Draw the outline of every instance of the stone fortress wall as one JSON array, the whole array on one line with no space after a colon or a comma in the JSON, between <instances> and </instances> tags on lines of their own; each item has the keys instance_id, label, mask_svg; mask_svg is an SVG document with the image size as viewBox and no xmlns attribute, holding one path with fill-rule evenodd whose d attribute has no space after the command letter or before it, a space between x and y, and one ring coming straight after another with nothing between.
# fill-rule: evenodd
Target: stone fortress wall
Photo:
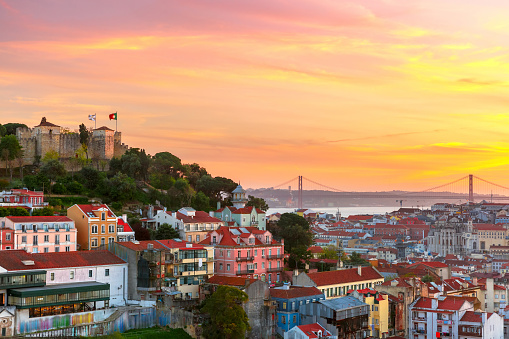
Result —
<instances>
[{"instance_id":1,"label":"stone fortress wall","mask_svg":"<svg viewBox=\"0 0 509 339\"><path fill-rule=\"evenodd\" d=\"M24 151L24 160L25 164L33 164L38 157L43 158L47 152L54 151L58 153L61 160L65 160L75 157L77 151L81 146L79 133L65 132L63 128L57 125L47 122L46 118L42 118L41 123L33 128L18 128L16 131L16 136ZM92 131L88 147L88 156L93 162L108 161L115 157L121 157L130 148L121 142L121 132L116 132L104 126Z\"/></svg>"}]
</instances>

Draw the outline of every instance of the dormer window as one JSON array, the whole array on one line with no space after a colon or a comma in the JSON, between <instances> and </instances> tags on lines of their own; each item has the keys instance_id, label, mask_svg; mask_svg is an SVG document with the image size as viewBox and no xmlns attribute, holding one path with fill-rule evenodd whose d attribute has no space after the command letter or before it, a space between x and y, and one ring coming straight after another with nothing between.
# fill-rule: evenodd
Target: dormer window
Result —
<instances>
[{"instance_id":1,"label":"dormer window","mask_svg":"<svg viewBox=\"0 0 509 339\"><path fill-rule=\"evenodd\" d=\"M101 220L106 220L106 214L107 213L103 212L101 214Z\"/></svg>"}]
</instances>

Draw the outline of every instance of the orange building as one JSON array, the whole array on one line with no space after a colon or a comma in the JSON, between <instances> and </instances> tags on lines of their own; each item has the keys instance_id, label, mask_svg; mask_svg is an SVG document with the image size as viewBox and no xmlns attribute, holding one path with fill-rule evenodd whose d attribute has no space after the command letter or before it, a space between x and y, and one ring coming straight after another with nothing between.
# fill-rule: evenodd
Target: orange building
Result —
<instances>
[{"instance_id":1,"label":"orange building","mask_svg":"<svg viewBox=\"0 0 509 339\"><path fill-rule=\"evenodd\" d=\"M103 204L94 204L80 205L76 204L67 209L67 215L70 219L74 220L77 231L77 242L79 250L88 250L103 247L116 241L117 235L117 216L111 211L107 205Z\"/></svg>"}]
</instances>

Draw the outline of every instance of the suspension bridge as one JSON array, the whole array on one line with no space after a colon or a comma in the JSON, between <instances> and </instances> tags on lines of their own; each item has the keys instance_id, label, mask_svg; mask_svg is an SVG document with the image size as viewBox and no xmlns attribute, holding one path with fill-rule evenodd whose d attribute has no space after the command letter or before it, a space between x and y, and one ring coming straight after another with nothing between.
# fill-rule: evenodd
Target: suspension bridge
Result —
<instances>
[{"instance_id":1,"label":"suspension bridge","mask_svg":"<svg viewBox=\"0 0 509 339\"><path fill-rule=\"evenodd\" d=\"M302 176L298 176L276 186L274 186L266 190L271 192L284 191L288 192L288 202L295 204L297 208L302 208L306 202L315 201L329 201L341 199L346 200L373 199L393 199L402 205L403 201L430 201L447 200L462 201L472 203L478 202L484 200L492 202L509 202L509 187L498 184L470 174L456 180L420 191L408 191L364 192L348 191L328 186ZM297 186L297 190L291 189Z\"/></svg>"}]
</instances>

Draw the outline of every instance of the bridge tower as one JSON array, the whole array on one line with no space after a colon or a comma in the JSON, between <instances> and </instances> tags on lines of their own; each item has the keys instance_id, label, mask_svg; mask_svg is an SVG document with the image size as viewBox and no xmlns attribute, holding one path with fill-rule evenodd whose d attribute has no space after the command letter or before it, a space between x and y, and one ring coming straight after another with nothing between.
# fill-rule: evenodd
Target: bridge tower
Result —
<instances>
[{"instance_id":1,"label":"bridge tower","mask_svg":"<svg viewBox=\"0 0 509 339\"><path fill-rule=\"evenodd\" d=\"M301 209L303 208L303 178L302 176L298 176L298 208Z\"/></svg>"},{"instance_id":2,"label":"bridge tower","mask_svg":"<svg viewBox=\"0 0 509 339\"><path fill-rule=\"evenodd\" d=\"M469 203L474 203L473 190L473 176L471 173L469 176Z\"/></svg>"}]
</instances>

